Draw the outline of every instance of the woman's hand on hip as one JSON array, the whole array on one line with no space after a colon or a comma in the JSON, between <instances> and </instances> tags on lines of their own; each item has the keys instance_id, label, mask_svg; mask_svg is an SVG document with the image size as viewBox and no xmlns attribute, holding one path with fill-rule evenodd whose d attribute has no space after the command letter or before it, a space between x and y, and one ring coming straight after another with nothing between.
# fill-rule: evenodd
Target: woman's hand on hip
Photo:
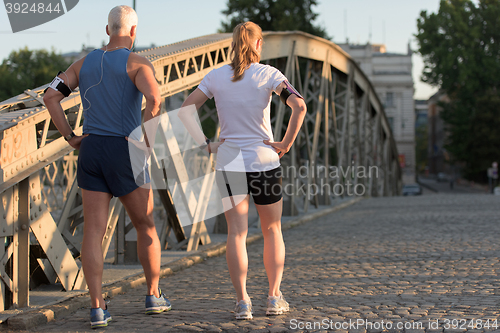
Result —
<instances>
[{"instance_id":1,"label":"woman's hand on hip","mask_svg":"<svg viewBox=\"0 0 500 333\"><path fill-rule=\"evenodd\" d=\"M220 146L223 142L224 144L225 139L220 140L222 141L214 142L210 142L209 147L210 145L210 149L209 152L212 153L217 153L219 145Z\"/></svg>"},{"instance_id":2,"label":"woman's hand on hip","mask_svg":"<svg viewBox=\"0 0 500 333\"><path fill-rule=\"evenodd\" d=\"M273 147L278 154L279 156L279 158L282 158L289 150L290 148L291 147L281 141L279 142L272 142L268 140L264 140L263 142L267 145L269 145Z\"/></svg>"}]
</instances>

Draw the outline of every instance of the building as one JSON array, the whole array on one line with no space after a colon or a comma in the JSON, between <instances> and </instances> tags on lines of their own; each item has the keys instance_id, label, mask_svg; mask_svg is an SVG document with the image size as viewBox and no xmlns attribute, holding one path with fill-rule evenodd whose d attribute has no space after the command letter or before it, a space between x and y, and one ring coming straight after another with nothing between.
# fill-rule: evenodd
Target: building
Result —
<instances>
[{"instance_id":1,"label":"building","mask_svg":"<svg viewBox=\"0 0 500 333\"><path fill-rule=\"evenodd\" d=\"M345 44L337 44L353 58L368 77L384 106L387 117L393 132L399 154L399 158L402 169L402 181L407 184L416 182L415 171L416 166L415 147L415 115L414 90L412 74L412 52L409 46L407 54L391 53L386 52L386 46L382 44L372 44L368 43L363 45Z\"/></svg>"}]
</instances>

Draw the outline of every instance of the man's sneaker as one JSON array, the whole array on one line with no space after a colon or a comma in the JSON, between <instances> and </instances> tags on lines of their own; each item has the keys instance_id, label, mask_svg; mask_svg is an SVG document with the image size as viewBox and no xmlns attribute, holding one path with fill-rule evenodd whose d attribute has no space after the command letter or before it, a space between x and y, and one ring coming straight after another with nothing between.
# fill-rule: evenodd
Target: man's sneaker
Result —
<instances>
[{"instance_id":1,"label":"man's sneaker","mask_svg":"<svg viewBox=\"0 0 500 333\"><path fill-rule=\"evenodd\" d=\"M171 308L171 304L164 294L162 294L161 289L159 289L159 293L160 297L158 298L154 295L150 295L146 296L145 307L146 305L146 314L157 314L165 311L169 311Z\"/></svg>"},{"instance_id":2,"label":"man's sneaker","mask_svg":"<svg viewBox=\"0 0 500 333\"><path fill-rule=\"evenodd\" d=\"M107 323L112 320L112 319L107 309L97 308L91 308L91 328L95 329L96 328L105 327L109 324Z\"/></svg>"},{"instance_id":3,"label":"man's sneaker","mask_svg":"<svg viewBox=\"0 0 500 333\"><path fill-rule=\"evenodd\" d=\"M289 304L285 299L281 293L280 292L280 296L268 296L267 305L266 315L280 315L289 311Z\"/></svg>"},{"instance_id":4,"label":"man's sneaker","mask_svg":"<svg viewBox=\"0 0 500 333\"><path fill-rule=\"evenodd\" d=\"M238 302L237 301L236 306L234 311L235 315L236 320L249 320L253 318L252 313L252 305L250 300L242 300Z\"/></svg>"}]
</instances>

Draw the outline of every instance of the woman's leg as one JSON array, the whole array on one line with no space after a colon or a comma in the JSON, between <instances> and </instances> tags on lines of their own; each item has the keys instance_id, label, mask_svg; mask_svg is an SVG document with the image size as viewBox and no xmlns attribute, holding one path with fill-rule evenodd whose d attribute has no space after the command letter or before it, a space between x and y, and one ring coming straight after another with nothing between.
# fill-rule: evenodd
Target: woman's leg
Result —
<instances>
[{"instance_id":1,"label":"woman's leg","mask_svg":"<svg viewBox=\"0 0 500 333\"><path fill-rule=\"evenodd\" d=\"M102 282L103 264L102 241L106 230L109 210L109 203L111 198L111 194L103 192L90 191L82 189L83 208L84 216L84 232L81 250L81 259L86 281L88 286L91 299L91 307L96 308L100 307L104 309L106 308L102 295Z\"/></svg>"},{"instance_id":2,"label":"woman's leg","mask_svg":"<svg viewBox=\"0 0 500 333\"><path fill-rule=\"evenodd\" d=\"M248 230L248 219L249 197L247 194L246 196L236 196L223 198L223 206L225 210L225 216L227 221L228 229L226 256L230 276L237 295L237 301L248 300L249 298L246 291L246 280L248 268L248 260L246 248L246 241ZM237 205L233 205L234 201Z\"/></svg>"},{"instance_id":3,"label":"woman's leg","mask_svg":"<svg viewBox=\"0 0 500 333\"><path fill-rule=\"evenodd\" d=\"M283 202L282 199L275 203L267 205L255 205L257 209L260 218L262 231L264 238L264 263L269 283L269 296L280 296L280 286L283 274L285 255L285 247L282 234L281 227L282 206Z\"/></svg>"}]
</instances>

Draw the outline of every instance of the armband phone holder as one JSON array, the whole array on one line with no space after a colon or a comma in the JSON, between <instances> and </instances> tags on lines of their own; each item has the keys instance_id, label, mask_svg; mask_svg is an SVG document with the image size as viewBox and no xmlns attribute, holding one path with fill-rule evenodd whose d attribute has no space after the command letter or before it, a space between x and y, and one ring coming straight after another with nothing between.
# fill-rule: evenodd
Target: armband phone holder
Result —
<instances>
[{"instance_id":1,"label":"armband phone holder","mask_svg":"<svg viewBox=\"0 0 500 333\"><path fill-rule=\"evenodd\" d=\"M49 88L51 88L62 93L65 97L68 97L71 93L71 89L63 82L65 81L57 76L52 80L52 81L49 86L45 91ZM64 72L60 71L57 75L59 75Z\"/></svg>"}]
</instances>

